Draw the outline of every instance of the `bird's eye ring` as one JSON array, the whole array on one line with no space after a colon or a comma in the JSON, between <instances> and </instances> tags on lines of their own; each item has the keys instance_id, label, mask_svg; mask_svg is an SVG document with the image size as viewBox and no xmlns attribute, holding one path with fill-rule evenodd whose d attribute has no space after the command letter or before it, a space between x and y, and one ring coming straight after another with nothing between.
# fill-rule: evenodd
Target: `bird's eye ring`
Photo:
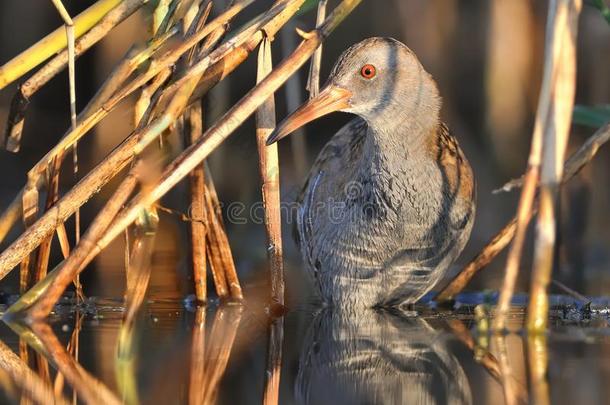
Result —
<instances>
[{"instance_id":1,"label":"bird's eye ring","mask_svg":"<svg viewBox=\"0 0 610 405\"><path fill-rule=\"evenodd\" d=\"M375 77L376 75L376 67L370 64L367 64L362 67L360 72L361 76L367 79L371 79Z\"/></svg>"}]
</instances>

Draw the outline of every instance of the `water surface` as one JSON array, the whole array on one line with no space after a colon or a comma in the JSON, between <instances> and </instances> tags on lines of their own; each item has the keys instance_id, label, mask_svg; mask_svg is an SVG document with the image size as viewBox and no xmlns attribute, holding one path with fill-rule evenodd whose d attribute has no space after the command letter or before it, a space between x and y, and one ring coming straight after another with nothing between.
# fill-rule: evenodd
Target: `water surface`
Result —
<instances>
[{"instance_id":1,"label":"water surface","mask_svg":"<svg viewBox=\"0 0 610 405\"><path fill-rule=\"evenodd\" d=\"M261 404L266 387L273 392L271 383L279 376L279 403L343 404L444 403L463 404L502 403L506 395L515 404L535 399L558 404L604 404L610 396L610 331L606 299L598 299L588 308L566 297L555 297L551 332L546 336L532 337L520 331L524 316L522 307L516 305L510 318L512 332L504 337L490 337L485 332L487 320L483 305L476 310L474 305L490 298L480 294L462 296L462 302L450 311L421 306L410 312L366 311L353 315L305 304L293 309L283 317L271 319L262 305L223 305L213 302L204 309L180 300L147 301L134 324L125 324L120 300L92 300L78 312L68 306L61 306L48 323L20 331L23 339L5 323L0 326L3 403L20 403L23 393L32 398L32 386L42 386L42 395L53 395L56 401L73 401L72 386L81 402L118 402L152 404L182 403ZM28 364L38 377L20 382L14 371L17 365ZM267 358L281 353L281 368L274 370Z\"/></svg>"}]
</instances>

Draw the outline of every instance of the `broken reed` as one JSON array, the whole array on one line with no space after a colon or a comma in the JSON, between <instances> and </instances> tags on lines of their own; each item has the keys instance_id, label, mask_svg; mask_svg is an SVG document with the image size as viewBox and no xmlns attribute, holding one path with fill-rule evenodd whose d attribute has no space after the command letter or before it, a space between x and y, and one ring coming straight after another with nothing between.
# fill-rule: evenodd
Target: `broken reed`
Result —
<instances>
[{"instance_id":1,"label":"broken reed","mask_svg":"<svg viewBox=\"0 0 610 405\"><path fill-rule=\"evenodd\" d=\"M184 114L188 106L198 101L210 88L233 70L266 38L271 40L276 32L298 11L304 0L279 0L266 12L254 19L236 35L217 46L208 54L199 58L196 54L193 64L167 78L167 67L198 47L205 38L227 23L254 0L244 0L235 3L213 20L176 42L176 21L169 24L166 33L154 39L146 47L132 49L125 61L116 70L78 119L77 124L30 172L29 186L25 191L42 189L48 181L44 175L50 162L55 159L61 160L66 152L123 99L151 81L159 80L146 113L150 118L149 123L138 128L102 162L36 220L21 236L0 255L0 278L4 277L17 264L21 262L58 228L72 214L154 140L162 137L171 124ZM160 178L150 189L142 189L125 208L115 207L101 210L110 217L94 219L98 227L92 236L83 238L65 262L61 264L33 289L32 294L12 309L24 309L41 298L55 296L66 287L67 273L62 267L72 262L70 274L78 274L93 257L134 220L143 207L151 206L180 180L196 169L212 150L216 147L284 83L312 54L321 43L360 1L356 0L343 0L318 29L307 34L301 45L224 116L166 167ZM235 272L228 272L227 277L228 289L237 297L242 293ZM0 219L0 229L8 229L15 218L15 203ZM148 68L132 75L137 66L152 59ZM268 227L274 226L278 230L277 216L269 215ZM45 308L39 307L38 317L50 310L49 304L52 300L47 298ZM279 249L274 272L276 281L278 265L282 260ZM275 288L274 297L281 303L281 289ZM63 271L61 282L58 276ZM172 37L172 44L166 40Z\"/></svg>"}]
</instances>

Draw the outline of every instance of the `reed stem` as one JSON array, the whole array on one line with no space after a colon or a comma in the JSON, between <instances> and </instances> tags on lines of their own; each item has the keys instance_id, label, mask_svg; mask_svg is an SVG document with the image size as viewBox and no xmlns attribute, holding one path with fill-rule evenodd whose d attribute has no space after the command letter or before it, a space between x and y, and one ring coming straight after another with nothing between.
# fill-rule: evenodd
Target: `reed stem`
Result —
<instances>
[{"instance_id":1,"label":"reed stem","mask_svg":"<svg viewBox=\"0 0 610 405\"><path fill-rule=\"evenodd\" d=\"M271 284L271 299L273 304L284 306L283 251L281 233L280 191L279 162L277 144L266 146L266 140L275 127L275 102L272 95L262 104L256 112L256 135L259 158L259 168L262 181L262 198L265 211L264 217L267 239L267 251ZM257 83L261 82L272 70L271 47L271 41L265 37L260 46L258 60Z\"/></svg>"}]
</instances>

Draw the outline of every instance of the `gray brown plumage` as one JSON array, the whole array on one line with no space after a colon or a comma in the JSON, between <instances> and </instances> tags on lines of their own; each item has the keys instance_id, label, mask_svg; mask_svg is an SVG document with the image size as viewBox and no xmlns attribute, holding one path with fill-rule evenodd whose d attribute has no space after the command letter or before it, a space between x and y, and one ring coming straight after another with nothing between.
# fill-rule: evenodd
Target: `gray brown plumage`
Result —
<instances>
[{"instance_id":1,"label":"gray brown plumage","mask_svg":"<svg viewBox=\"0 0 610 405\"><path fill-rule=\"evenodd\" d=\"M298 242L303 256L325 302L340 307L388 306L415 302L432 288L463 249L472 228L475 209L475 187L471 168L456 140L439 118L441 102L435 82L423 68L414 54L401 42L388 38L369 38L349 48L337 62L323 91L296 111L280 125L267 141L275 142L306 122L333 111L351 112L358 116L335 134L319 154L299 199L297 218Z\"/></svg>"}]
</instances>

